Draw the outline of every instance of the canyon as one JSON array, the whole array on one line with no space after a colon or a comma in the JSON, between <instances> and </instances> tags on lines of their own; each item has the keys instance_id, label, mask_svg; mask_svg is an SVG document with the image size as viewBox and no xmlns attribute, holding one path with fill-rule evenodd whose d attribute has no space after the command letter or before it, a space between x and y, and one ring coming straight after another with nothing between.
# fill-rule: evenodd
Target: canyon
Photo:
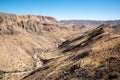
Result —
<instances>
[{"instance_id":1,"label":"canyon","mask_svg":"<svg viewBox=\"0 0 120 80\"><path fill-rule=\"evenodd\" d=\"M71 23L72 22L67 23L59 21L52 17L35 15L18 15L6 13L0 13L0 79L3 80L97 80L105 80L120 79L120 25L118 21L113 23L114 22L105 23L94 25L86 25L82 24Z\"/></svg>"}]
</instances>

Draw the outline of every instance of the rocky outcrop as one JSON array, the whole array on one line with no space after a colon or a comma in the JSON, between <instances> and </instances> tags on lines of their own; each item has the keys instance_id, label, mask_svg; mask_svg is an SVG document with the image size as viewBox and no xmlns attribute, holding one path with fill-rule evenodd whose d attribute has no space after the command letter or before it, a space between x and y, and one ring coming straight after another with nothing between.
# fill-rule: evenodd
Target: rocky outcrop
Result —
<instances>
[{"instance_id":1,"label":"rocky outcrop","mask_svg":"<svg viewBox=\"0 0 120 80\"><path fill-rule=\"evenodd\" d=\"M0 13L0 27L1 25L0 30L0 34L14 34L21 31L15 29L18 28L19 30L19 27L23 29L24 29L29 32L31 31L39 34L40 33L43 31L50 31L55 27L60 24L60 23L53 18L51 17L39 16L29 15L23 16L19 16L11 14L4 13Z\"/></svg>"}]
</instances>

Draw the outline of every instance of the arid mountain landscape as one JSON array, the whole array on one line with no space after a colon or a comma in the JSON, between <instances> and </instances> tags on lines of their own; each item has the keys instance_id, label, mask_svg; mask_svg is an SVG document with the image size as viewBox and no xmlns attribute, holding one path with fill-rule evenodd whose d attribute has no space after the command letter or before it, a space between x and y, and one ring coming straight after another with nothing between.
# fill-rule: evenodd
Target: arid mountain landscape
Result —
<instances>
[{"instance_id":1,"label":"arid mountain landscape","mask_svg":"<svg viewBox=\"0 0 120 80\"><path fill-rule=\"evenodd\" d=\"M94 23L90 23L87 21L82 24L84 22L71 23L73 22L57 21L55 18L46 16L32 15L19 15L4 13L0 13L0 80L119 80L120 78L120 25L120 21L119 20L105 23L104 22Z\"/></svg>"}]
</instances>

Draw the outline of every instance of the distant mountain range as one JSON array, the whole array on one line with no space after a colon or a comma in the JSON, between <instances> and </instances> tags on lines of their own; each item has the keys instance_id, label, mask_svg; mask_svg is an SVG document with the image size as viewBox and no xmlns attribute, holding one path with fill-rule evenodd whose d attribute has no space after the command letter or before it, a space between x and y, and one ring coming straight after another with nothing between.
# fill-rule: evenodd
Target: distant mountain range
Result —
<instances>
[{"instance_id":1,"label":"distant mountain range","mask_svg":"<svg viewBox=\"0 0 120 80\"><path fill-rule=\"evenodd\" d=\"M61 20L60 22L67 24L75 24L87 26L89 26L93 27L91 26L96 27L102 24L110 24L111 26L120 24L120 20L112 20L104 21L90 20Z\"/></svg>"}]
</instances>

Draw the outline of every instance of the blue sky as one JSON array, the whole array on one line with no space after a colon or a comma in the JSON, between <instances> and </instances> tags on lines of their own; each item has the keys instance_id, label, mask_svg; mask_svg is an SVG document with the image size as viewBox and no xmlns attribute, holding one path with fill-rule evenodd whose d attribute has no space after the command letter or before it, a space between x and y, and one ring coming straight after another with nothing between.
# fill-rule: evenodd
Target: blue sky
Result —
<instances>
[{"instance_id":1,"label":"blue sky","mask_svg":"<svg viewBox=\"0 0 120 80\"><path fill-rule=\"evenodd\" d=\"M120 0L0 0L0 12L4 12L16 14L20 15L25 14L30 14L39 15L50 16L54 17L58 20L64 20L75 19L92 20L116 20L120 19Z\"/></svg>"}]
</instances>

